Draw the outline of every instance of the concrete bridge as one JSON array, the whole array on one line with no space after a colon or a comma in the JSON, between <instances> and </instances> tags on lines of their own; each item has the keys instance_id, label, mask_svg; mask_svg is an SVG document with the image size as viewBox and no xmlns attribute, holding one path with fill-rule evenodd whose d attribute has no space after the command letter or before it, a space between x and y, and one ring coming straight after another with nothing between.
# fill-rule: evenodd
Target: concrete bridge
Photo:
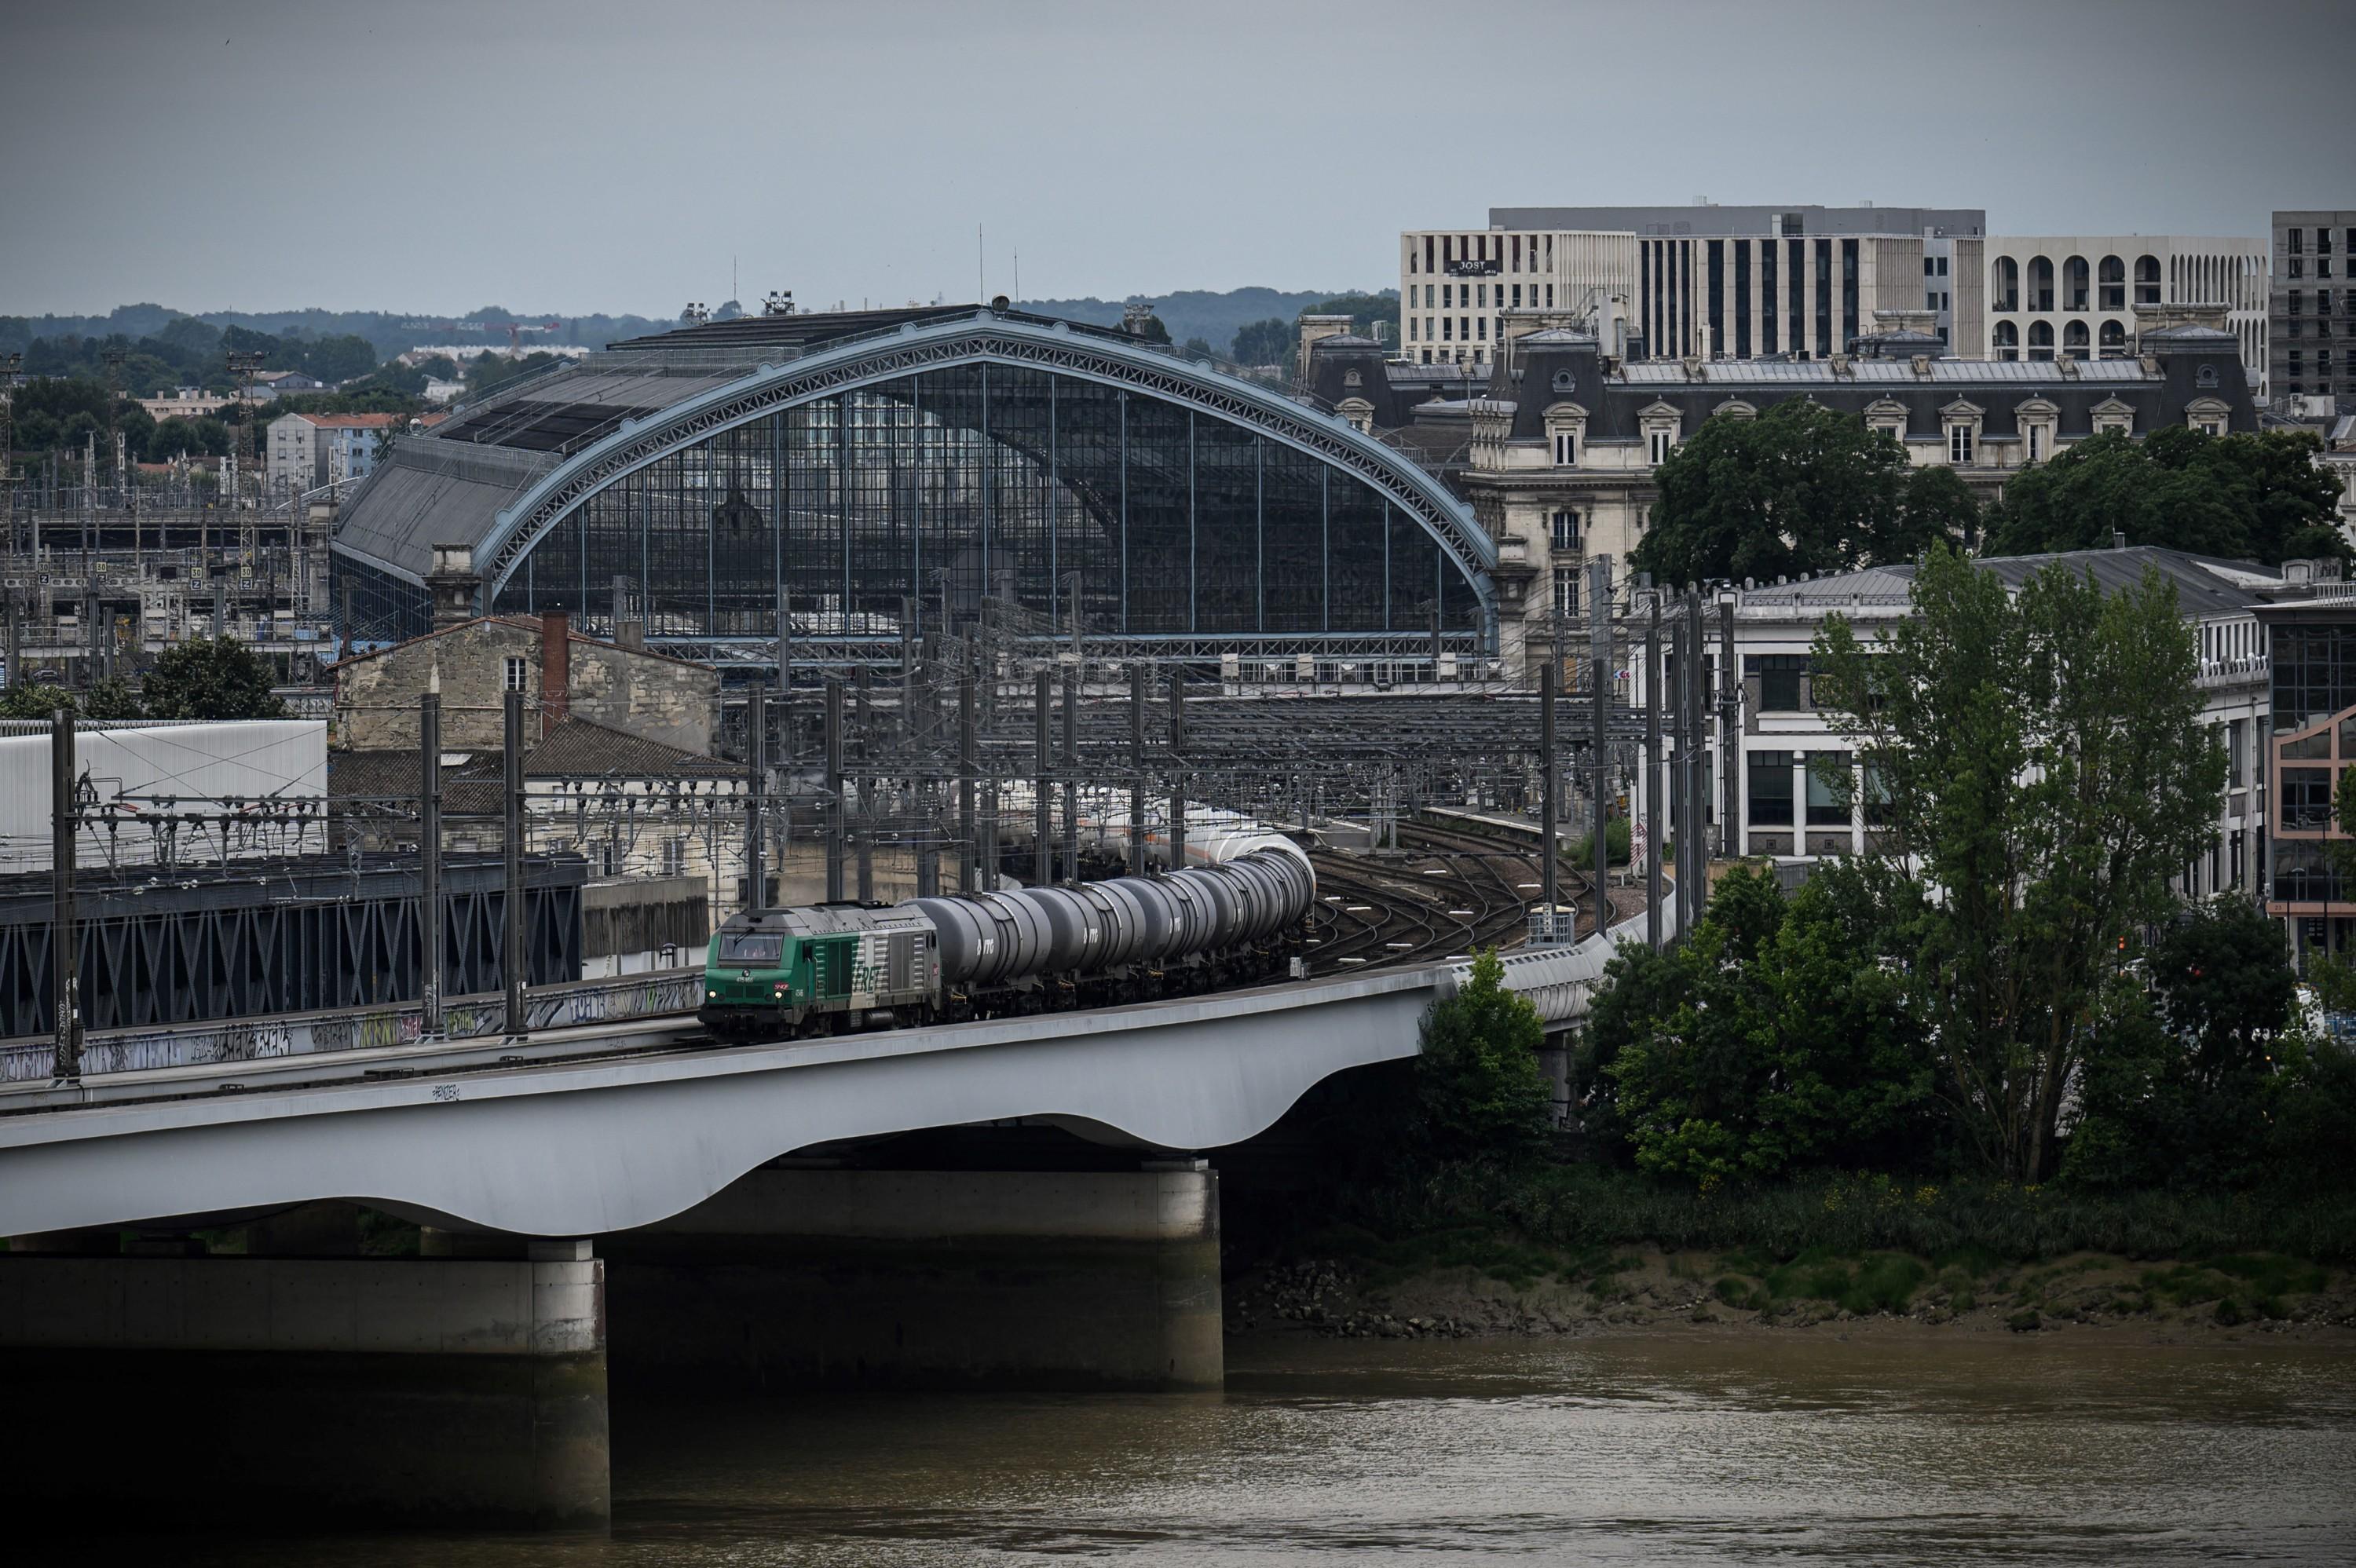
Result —
<instances>
[{"instance_id":1,"label":"concrete bridge","mask_svg":"<svg viewBox=\"0 0 2356 1568\"><path fill-rule=\"evenodd\" d=\"M723 1049L695 1042L679 1019L633 1019L543 1036L147 1070L90 1080L67 1105L43 1084L2 1093L0 1194L0 1366L17 1412L0 1445L0 1494L105 1497L104 1472L42 1465L41 1454L97 1452L126 1419L185 1460L153 1485L159 1503L228 1488L287 1508L399 1509L431 1517L594 1522L606 1511L606 1371L719 1373L739 1385L976 1383L1151 1389L1216 1388L1222 1380L1217 1175L1202 1154L1250 1138L1333 1072L1413 1056L1424 1012L1465 974L1443 965L1078 1013ZM1064 1128L1100 1152L1056 1169L881 1168L850 1157L866 1139L1012 1122ZM1509 957L1507 979L1558 1027L1574 1023L1616 943L1643 937L1641 920L1577 947ZM423 1257L359 1257L358 1204L422 1223Z\"/></svg>"}]
</instances>

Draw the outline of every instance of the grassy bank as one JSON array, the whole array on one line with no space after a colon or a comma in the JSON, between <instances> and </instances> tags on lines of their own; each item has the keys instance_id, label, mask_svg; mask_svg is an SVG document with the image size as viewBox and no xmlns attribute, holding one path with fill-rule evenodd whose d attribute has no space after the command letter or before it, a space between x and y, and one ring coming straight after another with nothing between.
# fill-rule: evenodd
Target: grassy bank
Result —
<instances>
[{"instance_id":1,"label":"grassy bank","mask_svg":"<svg viewBox=\"0 0 2356 1568\"><path fill-rule=\"evenodd\" d=\"M1336 1216L1365 1234L1396 1238L1472 1228L1572 1253L1647 1242L1669 1250L1744 1252L1782 1263L1814 1250L1840 1254L1890 1251L1930 1259L1968 1252L2009 1263L2029 1263L2081 1252L2136 1259L2188 1259L2264 1252L2324 1264L2356 1263L2356 1193L2102 1193L1988 1183L1938 1186L1874 1176L1849 1176L1765 1187L1729 1187L1705 1191L1579 1166L1537 1166L1519 1172L1473 1166L1444 1168L1412 1182L1360 1193Z\"/></svg>"}]
</instances>

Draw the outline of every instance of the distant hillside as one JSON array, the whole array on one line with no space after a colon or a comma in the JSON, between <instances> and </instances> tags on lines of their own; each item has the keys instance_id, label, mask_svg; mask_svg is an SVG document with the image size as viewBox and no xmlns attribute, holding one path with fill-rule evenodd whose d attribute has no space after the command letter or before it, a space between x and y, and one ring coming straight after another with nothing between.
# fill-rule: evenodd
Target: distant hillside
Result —
<instances>
[{"instance_id":1,"label":"distant hillside","mask_svg":"<svg viewBox=\"0 0 2356 1568\"><path fill-rule=\"evenodd\" d=\"M509 322L523 327L516 340L524 349L574 345L593 347L674 327L677 320L607 315L560 317L487 305L460 317L439 317L392 312L331 312L321 310L193 313L193 318L218 330L234 326L282 338L311 341L352 336L366 340L381 359L417 347L484 344L508 347ZM1333 300L1396 302L1396 289L1361 295L1357 291L1289 291L1248 286L1226 292L1183 291L1162 296L1133 296L1151 305L1177 344L1199 336L1221 357L1230 353L1239 328L1276 318L1289 325L1304 309ZM132 342L162 335L171 323L192 315L154 303L119 306L105 315L0 316L0 352L26 350L35 339L101 340L119 336ZM1098 325L1119 325L1126 301L1088 298L1022 301L1023 309ZM724 317L737 313L733 302L715 313Z\"/></svg>"},{"instance_id":2,"label":"distant hillside","mask_svg":"<svg viewBox=\"0 0 2356 1568\"><path fill-rule=\"evenodd\" d=\"M1307 307L1357 292L1353 290L1290 292L1260 287L1246 287L1221 293L1186 290L1164 296L1130 296L1150 304L1177 344L1199 336L1220 355L1228 355L1237 330L1248 324L1276 318L1289 323ZM1026 299L1020 303L1024 310L1098 325L1119 325L1126 301L1087 298L1054 300ZM1381 291L1382 296L1396 299L1397 290Z\"/></svg>"},{"instance_id":3,"label":"distant hillside","mask_svg":"<svg viewBox=\"0 0 2356 1568\"><path fill-rule=\"evenodd\" d=\"M25 349L35 339L101 339L118 335L133 341L159 335L173 321L190 317L220 330L234 326L274 336L316 339L349 336L364 338L381 358L418 347L478 344L509 345L509 323L526 328L516 338L525 347L576 345L600 348L609 342L666 329L677 323L629 315L559 317L487 306L456 318L390 312L331 312L321 310L187 313L150 303L119 306L105 315L0 316L0 351Z\"/></svg>"}]
</instances>

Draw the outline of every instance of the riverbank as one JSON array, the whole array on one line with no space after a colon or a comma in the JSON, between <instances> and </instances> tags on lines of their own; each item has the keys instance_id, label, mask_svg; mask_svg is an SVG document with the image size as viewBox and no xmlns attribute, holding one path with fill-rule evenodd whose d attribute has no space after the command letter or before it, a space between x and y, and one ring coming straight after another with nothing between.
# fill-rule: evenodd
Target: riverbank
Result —
<instances>
[{"instance_id":1,"label":"riverbank","mask_svg":"<svg viewBox=\"0 0 2356 1568\"><path fill-rule=\"evenodd\" d=\"M1818 1249L1779 1263L1754 1253L1641 1244L1581 1254L1558 1253L1471 1235L1419 1238L1425 1258L1399 1257L1399 1247L1299 1260L1235 1274L1226 1284L1226 1326L1230 1338L1456 1339L1500 1335L1580 1335L1694 1327L1722 1332L1804 1330L1837 1326L1838 1332L2049 1333L2080 1328L2138 1334L2166 1342L2214 1336L2356 1341L2356 1274L2263 1253L2158 1262L2084 1251L2023 1264L1969 1251L1935 1259L1889 1251L1837 1256Z\"/></svg>"}]
</instances>

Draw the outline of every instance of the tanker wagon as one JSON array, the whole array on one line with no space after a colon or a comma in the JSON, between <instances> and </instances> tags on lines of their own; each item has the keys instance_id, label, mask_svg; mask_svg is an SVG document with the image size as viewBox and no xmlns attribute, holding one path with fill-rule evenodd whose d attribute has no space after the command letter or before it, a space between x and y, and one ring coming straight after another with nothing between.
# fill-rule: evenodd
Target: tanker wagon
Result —
<instances>
[{"instance_id":1,"label":"tanker wagon","mask_svg":"<svg viewBox=\"0 0 2356 1568\"><path fill-rule=\"evenodd\" d=\"M847 902L743 912L727 919L710 944L699 1019L715 1033L732 1039L780 1039L1110 1005L1274 981L1287 976L1316 896L1313 871L1298 849L1283 845L1255 848L1224 863L1151 876L924 898L889 906Z\"/></svg>"}]
</instances>

